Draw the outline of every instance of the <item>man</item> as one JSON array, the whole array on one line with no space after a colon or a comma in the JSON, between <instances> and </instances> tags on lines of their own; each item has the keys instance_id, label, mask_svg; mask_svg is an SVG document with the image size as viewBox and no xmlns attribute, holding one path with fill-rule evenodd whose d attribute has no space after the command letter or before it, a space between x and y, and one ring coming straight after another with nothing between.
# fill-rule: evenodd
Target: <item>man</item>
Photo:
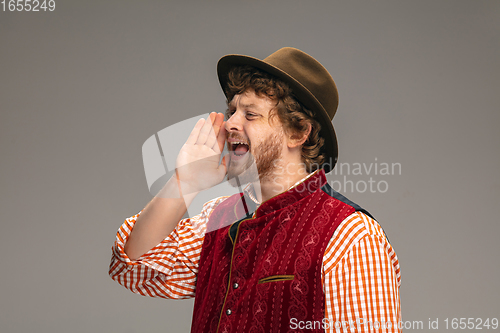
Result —
<instances>
[{"instance_id":1,"label":"man","mask_svg":"<svg viewBox=\"0 0 500 333\"><path fill-rule=\"evenodd\" d=\"M334 167L337 157L337 140L331 121L336 111L338 99L335 83L325 68L311 56L295 48L282 48L263 60L239 55L227 55L218 62L218 76L228 101L227 122L222 114L211 114L209 118L198 122L178 155L176 174L140 213L126 220L118 232L110 268L111 277L135 293L154 297L179 298L195 297L192 332L287 332L292 331L335 332L397 332L400 319L400 304L399 295L400 273L398 260L382 229L370 214L335 191L328 184L324 175ZM202 190L220 184L226 175L234 186L249 184L242 192L232 196L216 198L206 203L200 215L186 219L181 219L192 200ZM226 140L229 152L219 164L220 156Z\"/></svg>"}]
</instances>

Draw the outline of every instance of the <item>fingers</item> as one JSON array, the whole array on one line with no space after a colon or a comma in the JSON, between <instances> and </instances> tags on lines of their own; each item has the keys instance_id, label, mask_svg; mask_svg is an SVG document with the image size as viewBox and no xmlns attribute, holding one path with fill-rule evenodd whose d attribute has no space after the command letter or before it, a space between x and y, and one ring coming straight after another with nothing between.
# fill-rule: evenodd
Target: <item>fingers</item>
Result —
<instances>
[{"instance_id":1,"label":"fingers","mask_svg":"<svg viewBox=\"0 0 500 333\"><path fill-rule=\"evenodd\" d=\"M210 134L209 138L207 141L207 146L211 147L212 149L218 153L219 153L223 150L226 134L224 126L224 114L220 113L218 113L215 118L213 125L213 129ZM221 135L223 141L222 146L220 145L220 141Z\"/></svg>"},{"instance_id":2,"label":"fingers","mask_svg":"<svg viewBox=\"0 0 500 333\"><path fill-rule=\"evenodd\" d=\"M212 125L216 116L216 112L212 112L207 119L200 130L198 137L195 144L200 145L205 145L207 141L209 138L210 133L212 130Z\"/></svg>"},{"instance_id":3,"label":"fingers","mask_svg":"<svg viewBox=\"0 0 500 333\"><path fill-rule=\"evenodd\" d=\"M195 144L197 140L201 129L204 125L205 121L206 120L202 118L200 119L199 119L189 136L186 142L186 144Z\"/></svg>"},{"instance_id":4,"label":"fingers","mask_svg":"<svg viewBox=\"0 0 500 333\"><path fill-rule=\"evenodd\" d=\"M221 123L220 129L218 133L216 142L213 149L219 152L222 152L226 141L227 133L225 129L224 122Z\"/></svg>"},{"instance_id":5,"label":"fingers","mask_svg":"<svg viewBox=\"0 0 500 333\"><path fill-rule=\"evenodd\" d=\"M219 114L213 112L210 116L213 121L212 120L212 125L210 129L210 131L207 137L207 139L205 143L206 146L213 149L215 144L217 140L217 134L215 133L218 133L220 129L220 119Z\"/></svg>"},{"instance_id":6,"label":"fingers","mask_svg":"<svg viewBox=\"0 0 500 333\"><path fill-rule=\"evenodd\" d=\"M224 126L224 114L212 112L206 120L202 119L198 120L189 137L185 144L205 145L219 153L222 151L225 143L226 136L226 132Z\"/></svg>"}]
</instances>

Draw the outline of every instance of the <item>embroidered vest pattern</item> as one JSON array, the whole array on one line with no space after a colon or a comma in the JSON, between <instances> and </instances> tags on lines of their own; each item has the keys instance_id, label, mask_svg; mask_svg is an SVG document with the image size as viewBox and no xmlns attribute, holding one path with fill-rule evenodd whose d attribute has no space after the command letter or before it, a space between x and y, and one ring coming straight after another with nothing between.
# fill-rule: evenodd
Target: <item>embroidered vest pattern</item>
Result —
<instances>
[{"instance_id":1,"label":"embroidered vest pattern","mask_svg":"<svg viewBox=\"0 0 500 333\"><path fill-rule=\"evenodd\" d=\"M208 222L212 231L205 235L196 283L196 294L192 327L192 332L218 332L222 333L237 332L301 332L300 328L291 330L291 320L302 321L323 321L325 300L321 279L322 260L327 245L338 225L348 216L354 212L356 208L326 193L322 188L327 183L324 171L320 170L295 187L263 203L251 217L244 211L251 208L251 201L241 193L228 198L213 211ZM309 332L325 332L321 328Z\"/></svg>"}]
</instances>

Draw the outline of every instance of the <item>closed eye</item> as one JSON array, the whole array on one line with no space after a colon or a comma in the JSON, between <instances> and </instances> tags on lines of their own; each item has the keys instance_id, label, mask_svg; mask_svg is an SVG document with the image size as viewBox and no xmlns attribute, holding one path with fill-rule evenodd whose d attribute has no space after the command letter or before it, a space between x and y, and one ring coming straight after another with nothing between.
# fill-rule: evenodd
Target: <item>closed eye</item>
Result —
<instances>
[{"instance_id":1,"label":"closed eye","mask_svg":"<svg viewBox=\"0 0 500 333\"><path fill-rule=\"evenodd\" d=\"M245 116L247 119L248 120L252 120L259 116L260 115L252 112L245 112ZM236 111L236 110L227 109L226 112L226 120L230 118Z\"/></svg>"},{"instance_id":2,"label":"closed eye","mask_svg":"<svg viewBox=\"0 0 500 333\"><path fill-rule=\"evenodd\" d=\"M246 113L246 118L250 120L253 119L259 115L249 112Z\"/></svg>"}]
</instances>

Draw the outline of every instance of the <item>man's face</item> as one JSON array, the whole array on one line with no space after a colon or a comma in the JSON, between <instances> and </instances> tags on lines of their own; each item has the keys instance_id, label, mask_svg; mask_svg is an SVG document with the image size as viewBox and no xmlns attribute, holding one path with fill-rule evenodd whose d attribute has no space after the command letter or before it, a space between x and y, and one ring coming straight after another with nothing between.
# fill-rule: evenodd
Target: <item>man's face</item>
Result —
<instances>
[{"instance_id":1,"label":"man's face","mask_svg":"<svg viewBox=\"0 0 500 333\"><path fill-rule=\"evenodd\" d=\"M246 183L258 180L264 181L269 179L272 175L277 162L282 158L282 151L284 147L284 133L283 128L277 117L274 117L271 122L269 118L271 109L275 106L276 102L265 96L257 96L253 90L248 90L239 95L235 95L229 106L228 119L225 125L227 133L227 139L228 149L230 153L230 161L228 165L228 179L231 184L236 185L234 176L238 176L240 185Z\"/></svg>"}]
</instances>

